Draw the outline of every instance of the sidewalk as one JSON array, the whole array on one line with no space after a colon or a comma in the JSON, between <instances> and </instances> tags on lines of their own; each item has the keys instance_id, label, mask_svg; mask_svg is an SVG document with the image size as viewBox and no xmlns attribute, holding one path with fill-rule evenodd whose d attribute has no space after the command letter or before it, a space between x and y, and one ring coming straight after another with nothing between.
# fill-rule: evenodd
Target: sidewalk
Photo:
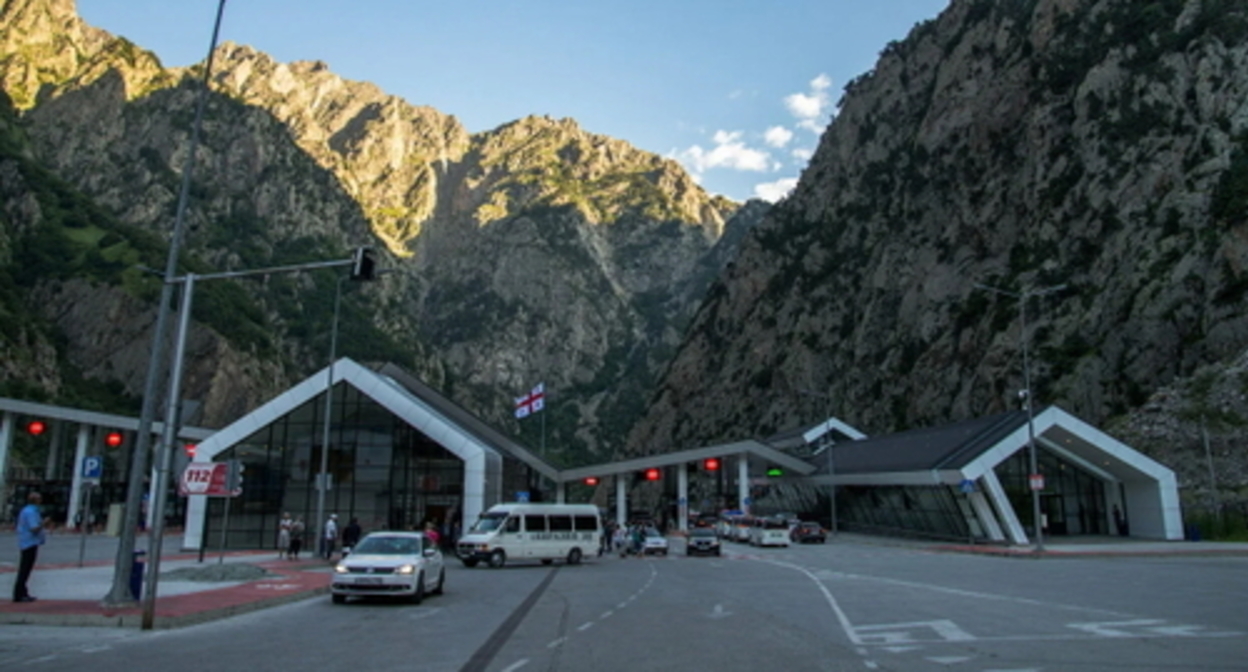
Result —
<instances>
[{"instance_id":1,"label":"sidewalk","mask_svg":"<svg viewBox=\"0 0 1248 672\"><path fill-rule=\"evenodd\" d=\"M840 539L857 543L909 547L932 552L958 553L1027 559L1078 558L1105 557L1110 558L1149 557L1239 556L1248 558L1248 542L1165 541L1106 536L1057 537L1044 539L1044 551L1037 552L1033 546L1008 546L984 544L965 544L841 532L837 535Z\"/></svg>"},{"instance_id":2,"label":"sidewalk","mask_svg":"<svg viewBox=\"0 0 1248 672\"><path fill-rule=\"evenodd\" d=\"M176 628L274 606L328 592L330 564L313 556L294 561L277 559L275 552L239 551L222 554L207 552L202 564L198 562L198 553L165 552L162 557L153 624L158 629ZM6 561L0 563L0 624L19 624L72 626L141 627L142 603L121 607L106 607L101 603L112 587L115 561L101 557L116 553L116 539L92 540L95 547L81 567L77 564L78 546L71 546L76 538L49 539L47 562L42 553L27 587L39 599L30 603L13 603L10 598L15 574L16 544L11 534L0 534L0 543L12 552L1 555ZM173 545L173 539L166 538L166 548ZM71 561L65 555L72 551Z\"/></svg>"}]
</instances>

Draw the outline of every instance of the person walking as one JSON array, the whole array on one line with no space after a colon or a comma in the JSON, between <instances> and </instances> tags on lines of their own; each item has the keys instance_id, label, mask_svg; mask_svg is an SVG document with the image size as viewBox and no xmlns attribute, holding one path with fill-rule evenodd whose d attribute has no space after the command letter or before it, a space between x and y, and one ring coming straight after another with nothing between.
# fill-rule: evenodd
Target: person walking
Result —
<instances>
[{"instance_id":1,"label":"person walking","mask_svg":"<svg viewBox=\"0 0 1248 672\"><path fill-rule=\"evenodd\" d=\"M279 559L285 558L289 559L289 555L291 542L291 528L294 522L289 512L284 512L279 522L278 539L277 543L279 554Z\"/></svg>"},{"instance_id":2,"label":"person walking","mask_svg":"<svg viewBox=\"0 0 1248 672\"><path fill-rule=\"evenodd\" d=\"M331 514L329 518L326 522L322 537L322 557L327 560L331 559L333 554L338 537L338 532L337 514Z\"/></svg>"},{"instance_id":3,"label":"person walking","mask_svg":"<svg viewBox=\"0 0 1248 672\"><path fill-rule=\"evenodd\" d=\"M352 517L343 531L342 538L342 543L344 554L348 548L353 548L359 541L362 536L362 529L356 517Z\"/></svg>"},{"instance_id":4,"label":"person walking","mask_svg":"<svg viewBox=\"0 0 1248 672\"><path fill-rule=\"evenodd\" d=\"M432 520L425 524L424 533L425 537L429 539L434 548L440 548L441 536Z\"/></svg>"},{"instance_id":5,"label":"person walking","mask_svg":"<svg viewBox=\"0 0 1248 672\"><path fill-rule=\"evenodd\" d=\"M290 534L290 544L287 559L298 560L302 546L305 527L302 516L297 516L291 525Z\"/></svg>"},{"instance_id":6,"label":"person walking","mask_svg":"<svg viewBox=\"0 0 1248 672\"><path fill-rule=\"evenodd\" d=\"M40 492L30 492L27 497L27 504L19 513L17 524L17 532L20 555L19 566L13 589L13 602L18 603L33 602L37 599L28 592L27 583L35 565L39 547L46 542L46 528L51 521L43 517L40 506L42 499Z\"/></svg>"}]
</instances>

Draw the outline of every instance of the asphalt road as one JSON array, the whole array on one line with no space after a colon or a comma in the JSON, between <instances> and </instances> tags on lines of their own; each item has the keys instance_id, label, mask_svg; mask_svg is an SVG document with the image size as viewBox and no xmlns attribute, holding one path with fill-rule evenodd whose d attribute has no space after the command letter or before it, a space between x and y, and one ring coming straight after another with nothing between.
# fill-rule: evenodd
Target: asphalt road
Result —
<instances>
[{"instance_id":1,"label":"asphalt road","mask_svg":"<svg viewBox=\"0 0 1248 672\"><path fill-rule=\"evenodd\" d=\"M1103 558L1030 560L943 553L854 542L780 549L755 549L730 543L723 558L685 558L676 540L671 558L601 558L576 566L511 565L499 570L448 565L447 593L416 605L369 601L334 606L324 597L174 631L16 627L0 628L0 669L126 671L137 669L190 670L286 669L502 672L572 670L878 670L923 671L1242 670L1248 667L1248 557Z\"/></svg>"}]
</instances>

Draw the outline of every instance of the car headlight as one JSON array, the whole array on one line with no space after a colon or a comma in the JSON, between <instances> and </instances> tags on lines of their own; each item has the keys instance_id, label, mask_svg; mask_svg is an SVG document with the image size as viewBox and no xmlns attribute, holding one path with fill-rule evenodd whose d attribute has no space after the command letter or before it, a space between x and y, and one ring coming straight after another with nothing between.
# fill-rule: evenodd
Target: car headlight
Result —
<instances>
[{"instance_id":1,"label":"car headlight","mask_svg":"<svg viewBox=\"0 0 1248 672\"><path fill-rule=\"evenodd\" d=\"M415 571L415 566L411 564L406 564L398 567L395 571L396 574L407 575L413 574Z\"/></svg>"},{"instance_id":2,"label":"car headlight","mask_svg":"<svg viewBox=\"0 0 1248 672\"><path fill-rule=\"evenodd\" d=\"M342 563L335 565L334 572L338 574L344 574L348 573L348 569L346 565Z\"/></svg>"}]
</instances>

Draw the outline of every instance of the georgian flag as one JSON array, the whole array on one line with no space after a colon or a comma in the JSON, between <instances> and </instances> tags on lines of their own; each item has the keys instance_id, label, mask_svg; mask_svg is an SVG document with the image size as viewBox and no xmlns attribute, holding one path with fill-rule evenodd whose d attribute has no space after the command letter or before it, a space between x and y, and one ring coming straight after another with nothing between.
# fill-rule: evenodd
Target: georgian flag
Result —
<instances>
[{"instance_id":1,"label":"georgian flag","mask_svg":"<svg viewBox=\"0 0 1248 672\"><path fill-rule=\"evenodd\" d=\"M515 417L518 419L527 417L531 414L543 410L544 406L544 383L540 383L533 388L529 394L523 397L517 397L515 400Z\"/></svg>"}]
</instances>

